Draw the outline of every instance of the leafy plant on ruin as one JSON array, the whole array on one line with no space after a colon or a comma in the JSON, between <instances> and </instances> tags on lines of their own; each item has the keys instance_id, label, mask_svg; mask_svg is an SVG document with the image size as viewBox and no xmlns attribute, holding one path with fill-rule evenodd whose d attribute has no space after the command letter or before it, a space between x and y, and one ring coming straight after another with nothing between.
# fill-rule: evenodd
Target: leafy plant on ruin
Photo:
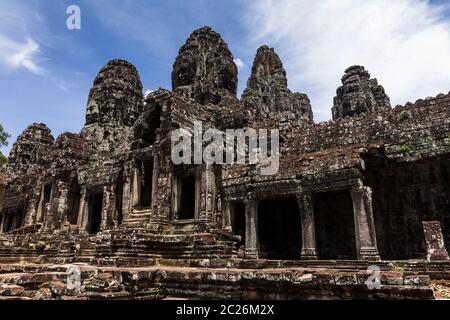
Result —
<instances>
[{"instance_id":1,"label":"leafy plant on ruin","mask_svg":"<svg viewBox=\"0 0 450 320\"><path fill-rule=\"evenodd\" d=\"M410 118L411 115L409 111L405 110L402 110L400 113L400 121L404 121L409 118Z\"/></svg>"},{"instance_id":2,"label":"leafy plant on ruin","mask_svg":"<svg viewBox=\"0 0 450 320\"><path fill-rule=\"evenodd\" d=\"M400 148L400 153L402 153L404 155L411 153L413 151L411 147L409 145L405 144L403 144Z\"/></svg>"},{"instance_id":3,"label":"leafy plant on ruin","mask_svg":"<svg viewBox=\"0 0 450 320\"><path fill-rule=\"evenodd\" d=\"M4 130L3 126L0 123L0 148L8 145L8 139L10 138L10 134ZM6 156L5 157L1 151L0 152L0 167L4 166L7 162L8 160Z\"/></svg>"},{"instance_id":4,"label":"leafy plant on ruin","mask_svg":"<svg viewBox=\"0 0 450 320\"><path fill-rule=\"evenodd\" d=\"M255 90L253 90L252 93L252 97L256 98L260 96L260 95L259 91Z\"/></svg>"}]
</instances>

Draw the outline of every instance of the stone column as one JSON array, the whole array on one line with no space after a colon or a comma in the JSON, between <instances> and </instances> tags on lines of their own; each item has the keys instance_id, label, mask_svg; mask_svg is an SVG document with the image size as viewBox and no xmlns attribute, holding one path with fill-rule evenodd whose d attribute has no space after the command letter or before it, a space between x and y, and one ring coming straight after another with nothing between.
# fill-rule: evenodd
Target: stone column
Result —
<instances>
[{"instance_id":1,"label":"stone column","mask_svg":"<svg viewBox=\"0 0 450 320\"><path fill-rule=\"evenodd\" d=\"M206 177L205 181L206 185L205 184L206 194L205 192L206 198L206 222L210 224L214 222L214 217L216 205L216 195L215 174L213 165L206 165L205 173Z\"/></svg>"},{"instance_id":2,"label":"stone column","mask_svg":"<svg viewBox=\"0 0 450 320\"><path fill-rule=\"evenodd\" d=\"M85 231L87 231L88 223L88 216L89 212L88 208L87 189L84 185L80 191L80 203L79 207L78 220L77 224L80 230Z\"/></svg>"},{"instance_id":3,"label":"stone column","mask_svg":"<svg viewBox=\"0 0 450 320\"><path fill-rule=\"evenodd\" d=\"M133 169L133 174L132 201L132 211L137 210L139 209L140 203L140 198L139 200L140 194L140 185L141 187L140 178L141 180L140 174L140 170L136 165Z\"/></svg>"},{"instance_id":4,"label":"stone column","mask_svg":"<svg viewBox=\"0 0 450 320\"><path fill-rule=\"evenodd\" d=\"M257 216L258 202L254 198L250 200L246 200L245 205L245 214L246 218L245 223L246 224L245 229L245 258L251 259L255 259L259 258L259 250L258 227L258 221Z\"/></svg>"},{"instance_id":5,"label":"stone column","mask_svg":"<svg viewBox=\"0 0 450 320\"><path fill-rule=\"evenodd\" d=\"M303 193L297 195L297 200L299 207L301 222L302 244L301 255L301 259L306 260L314 260L318 259L315 229L314 211L313 196L311 193Z\"/></svg>"},{"instance_id":6,"label":"stone column","mask_svg":"<svg viewBox=\"0 0 450 320\"><path fill-rule=\"evenodd\" d=\"M110 186L104 186L103 189L103 200L102 211L101 230L105 230L109 227L114 225L116 221L114 221L115 209L115 189L113 185L108 185Z\"/></svg>"},{"instance_id":7,"label":"stone column","mask_svg":"<svg viewBox=\"0 0 450 320\"><path fill-rule=\"evenodd\" d=\"M67 213L68 211L68 185L66 182L60 181L57 184L57 196L54 202L56 206L56 216L55 227L57 228L61 228L63 224L68 223Z\"/></svg>"},{"instance_id":8,"label":"stone column","mask_svg":"<svg viewBox=\"0 0 450 320\"><path fill-rule=\"evenodd\" d=\"M159 169L158 156L155 155L153 158L153 163L152 182L152 188L151 207L154 208L157 204L157 193L158 183Z\"/></svg>"},{"instance_id":9,"label":"stone column","mask_svg":"<svg viewBox=\"0 0 450 320\"><path fill-rule=\"evenodd\" d=\"M43 184L41 188L41 191L38 206L36 216L36 223L38 223L42 222L43 219L44 209L45 186L45 184Z\"/></svg>"},{"instance_id":10,"label":"stone column","mask_svg":"<svg viewBox=\"0 0 450 320\"><path fill-rule=\"evenodd\" d=\"M232 231L231 219L231 215L232 205L230 202L224 202L223 205L223 216L222 221L223 229L227 230L228 231Z\"/></svg>"},{"instance_id":11,"label":"stone column","mask_svg":"<svg viewBox=\"0 0 450 320\"><path fill-rule=\"evenodd\" d=\"M422 221L427 248L427 261L450 260L449 255L446 249L444 241L444 237L442 231L441 223L438 221Z\"/></svg>"},{"instance_id":12,"label":"stone column","mask_svg":"<svg viewBox=\"0 0 450 320\"><path fill-rule=\"evenodd\" d=\"M124 220L128 218L131 215L132 211L132 197L130 175L126 174L128 175L124 176L124 180L122 190L122 212L123 218Z\"/></svg>"},{"instance_id":13,"label":"stone column","mask_svg":"<svg viewBox=\"0 0 450 320\"><path fill-rule=\"evenodd\" d=\"M32 194L28 202L27 206L23 223L23 226L33 226L37 221L37 213L36 209L39 207L40 193L40 188L34 188L32 192Z\"/></svg>"},{"instance_id":14,"label":"stone column","mask_svg":"<svg viewBox=\"0 0 450 320\"><path fill-rule=\"evenodd\" d=\"M355 227L356 245L358 260L380 260L380 258L377 246L375 228L372 206L372 192L370 188L362 185L360 182L359 185L352 188L351 195L353 204Z\"/></svg>"},{"instance_id":15,"label":"stone column","mask_svg":"<svg viewBox=\"0 0 450 320\"><path fill-rule=\"evenodd\" d=\"M0 215L0 234L3 233L4 225L5 217L4 213L3 215Z\"/></svg>"}]
</instances>

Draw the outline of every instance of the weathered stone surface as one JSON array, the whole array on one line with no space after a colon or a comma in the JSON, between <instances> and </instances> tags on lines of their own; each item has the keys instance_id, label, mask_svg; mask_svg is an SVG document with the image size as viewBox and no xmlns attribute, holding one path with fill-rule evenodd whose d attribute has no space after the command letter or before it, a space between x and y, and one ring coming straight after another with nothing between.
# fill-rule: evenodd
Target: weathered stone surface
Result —
<instances>
[{"instance_id":1,"label":"weathered stone surface","mask_svg":"<svg viewBox=\"0 0 450 320\"><path fill-rule=\"evenodd\" d=\"M436 260L450 260L449 255L445 246L441 225L439 221L422 221L423 225L426 243L427 243L427 261Z\"/></svg>"},{"instance_id":2,"label":"weathered stone surface","mask_svg":"<svg viewBox=\"0 0 450 320\"><path fill-rule=\"evenodd\" d=\"M362 299L435 299L429 275L405 276L405 282L385 282L392 272L382 271L381 288L373 290L366 286L368 275L363 272L328 268L327 270L310 268L245 269L225 268L220 269L177 267L111 268L80 266L81 283L78 292L68 290L62 281L67 274L60 274L59 279L41 278L42 282L36 282L31 286L20 278L28 277L28 273L16 274L8 284L4 284L0 277L0 288L10 288L0 292L5 296L17 296L39 300L62 299L111 299L115 298L138 299L163 299L167 297L198 299L292 299L348 299L355 297ZM26 272L48 273L52 275L62 267L51 265L29 265ZM13 266L18 269L23 269L23 266Z\"/></svg>"},{"instance_id":3,"label":"weathered stone surface","mask_svg":"<svg viewBox=\"0 0 450 320\"><path fill-rule=\"evenodd\" d=\"M173 67L172 78L172 88L175 93L186 99L193 99L201 104L224 104L236 101L237 85L237 68L233 60L233 56L225 43L219 34L215 32L209 27L204 27L193 32L180 50Z\"/></svg>"},{"instance_id":4,"label":"weathered stone surface","mask_svg":"<svg viewBox=\"0 0 450 320\"><path fill-rule=\"evenodd\" d=\"M450 279L448 260L433 260L450 247L450 203L448 182L450 178L450 94L421 100L391 109L383 91L362 67L350 68L344 77L335 108L339 120L314 124L310 105L306 95L291 93L287 86L286 72L274 50L264 46L258 50L247 89L240 102L236 98L236 66L224 41L208 27L194 32L180 52L173 69L174 92L162 89L143 97L138 73L132 65L121 60L113 60L100 72L90 93L85 125L80 134L63 133L55 141L46 125L34 124L24 131L15 144L5 172L6 191L0 205L0 283L17 285L26 289L19 298L57 299L77 296L82 299L137 298L159 299L168 295L198 298L381 298L386 297L431 298L429 279ZM203 129L251 129L280 130L278 172L272 175L261 175L262 163L177 165L172 160L172 131L181 127L192 135L194 122L201 122ZM84 294L64 290L68 267L67 262L81 267ZM381 271L381 291L368 291L365 282L375 264ZM442 237L432 228L422 221L441 221ZM440 248L427 258L427 246Z\"/></svg>"},{"instance_id":5,"label":"weathered stone surface","mask_svg":"<svg viewBox=\"0 0 450 320\"><path fill-rule=\"evenodd\" d=\"M129 137L130 132L129 128L133 125L143 108L143 101L142 84L137 69L130 63L123 60L112 60L105 65L100 71L95 80L89 95L86 114L86 122L81 134L85 139L93 143L95 148L99 150L112 151L119 145L125 143Z\"/></svg>"},{"instance_id":6,"label":"weathered stone surface","mask_svg":"<svg viewBox=\"0 0 450 320\"><path fill-rule=\"evenodd\" d=\"M346 70L342 80L343 86L337 89L337 95L334 99L334 105L332 109L333 120L365 113L384 110L391 108L389 96L388 98L383 87L377 83L377 79L371 79L368 70L367 72L363 66L352 66Z\"/></svg>"},{"instance_id":7,"label":"weathered stone surface","mask_svg":"<svg viewBox=\"0 0 450 320\"><path fill-rule=\"evenodd\" d=\"M50 149L54 142L54 139L49 128L44 124L34 123L24 130L13 145L9 157L8 167L13 167L15 171L26 170L33 165L42 165L47 164L45 160L47 155L49 154Z\"/></svg>"},{"instance_id":8,"label":"weathered stone surface","mask_svg":"<svg viewBox=\"0 0 450 320\"><path fill-rule=\"evenodd\" d=\"M252 72L241 100L254 104L259 109L261 113L269 117L280 117L285 116L289 121L293 121L301 125L313 124L313 116L309 99L306 94L296 93L292 93L288 88L286 72L280 59L273 49L266 46L262 46L257 51L252 68Z\"/></svg>"}]
</instances>

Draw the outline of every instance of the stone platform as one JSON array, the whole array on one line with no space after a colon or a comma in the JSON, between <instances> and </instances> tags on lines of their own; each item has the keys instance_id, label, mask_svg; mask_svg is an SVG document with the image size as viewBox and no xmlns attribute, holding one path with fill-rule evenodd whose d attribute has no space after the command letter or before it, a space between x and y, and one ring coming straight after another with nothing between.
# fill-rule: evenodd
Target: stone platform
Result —
<instances>
[{"instance_id":1,"label":"stone platform","mask_svg":"<svg viewBox=\"0 0 450 320\"><path fill-rule=\"evenodd\" d=\"M381 265L381 288L369 289L366 283L370 276L364 268L363 262L335 262L334 266L316 261L316 265L297 267L282 267L282 261L277 262L280 267L268 267L271 262L263 261L252 261L257 268L244 267L243 261L229 261L229 268L220 267L210 268L211 261L204 260L204 267L177 267L172 261L160 261L161 265L137 268L123 267L101 267L84 264L57 265L49 264L0 264L0 299L159 299L174 298L197 299L226 299L230 300L247 299L287 299L291 300L306 299L436 299L435 288L442 294L448 287L448 281L431 281L433 277L418 269L413 271L411 267L389 264ZM79 268L81 281L78 289L69 290L67 284L70 267Z\"/></svg>"}]
</instances>

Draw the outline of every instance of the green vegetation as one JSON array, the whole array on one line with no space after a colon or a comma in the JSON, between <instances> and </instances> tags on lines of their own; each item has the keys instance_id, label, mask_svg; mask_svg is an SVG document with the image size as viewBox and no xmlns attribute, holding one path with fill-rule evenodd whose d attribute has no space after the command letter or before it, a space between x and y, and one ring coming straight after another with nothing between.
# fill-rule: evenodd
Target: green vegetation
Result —
<instances>
[{"instance_id":1,"label":"green vegetation","mask_svg":"<svg viewBox=\"0 0 450 320\"><path fill-rule=\"evenodd\" d=\"M3 126L0 123L0 148L8 145L8 139L10 138L10 134L4 130ZM0 152L0 167L1 167L6 164L8 160L6 156L5 157L1 151Z\"/></svg>"},{"instance_id":2,"label":"green vegetation","mask_svg":"<svg viewBox=\"0 0 450 320\"><path fill-rule=\"evenodd\" d=\"M411 147L408 145L405 144L400 147L400 152L404 155L411 153L413 151Z\"/></svg>"},{"instance_id":3,"label":"green vegetation","mask_svg":"<svg viewBox=\"0 0 450 320\"><path fill-rule=\"evenodd\" d=\"M402 110L400 113L400 121L403 121L409 118L410 118L411 115L409 111L405 110Z\"/></svg>"}]
</instances>

